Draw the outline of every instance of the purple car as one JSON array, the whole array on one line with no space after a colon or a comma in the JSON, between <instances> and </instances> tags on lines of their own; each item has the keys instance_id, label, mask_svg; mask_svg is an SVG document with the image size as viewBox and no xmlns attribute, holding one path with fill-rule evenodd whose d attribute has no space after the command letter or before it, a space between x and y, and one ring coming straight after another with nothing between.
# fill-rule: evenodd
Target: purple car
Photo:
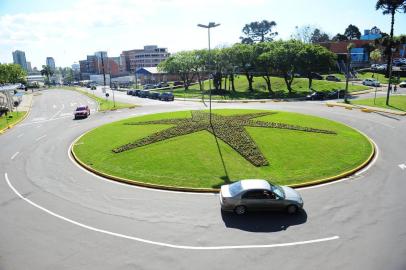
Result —
<instances>
[{"instance_id":1,"label":"purple car","mask_svg":"<svg viewBox=\"0 0 406 270\"><path fill-rule=\"evenodd\" d=\"M83 118L87 118L90 114L90 110L88 106L87 105L85 106L81 106L77 107L75 111L74 112L74 118L76 119Z\"/></svg>"}]
</instances>

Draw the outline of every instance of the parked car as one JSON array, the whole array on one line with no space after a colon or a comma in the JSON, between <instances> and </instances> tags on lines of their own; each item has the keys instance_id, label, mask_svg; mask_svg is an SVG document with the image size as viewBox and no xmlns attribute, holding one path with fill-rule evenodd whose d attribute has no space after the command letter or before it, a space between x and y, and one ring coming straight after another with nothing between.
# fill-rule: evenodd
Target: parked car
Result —
<instances>
[{"instance_id":1,"label":"parked car","mask_svg":"<svg viewBox=\"0 0 406 270\"><path fill-rule=\"evenodd\" d=\"M160 87L169 87L169 83L165 82L160 82L159 85L160 83Z\"/></svg>"},{"instance_id":2,"label":"parked car","mask_svg":"<svg viewBox=\"0 0 406 270\"><path fill-rule=\"evenodd\" d=\"M144 98L148 98L149 96L150 91L146 90L141 90L139 93L139 97Z\"/></svg>"},{"instance_id":3,"label":"parked car","mask_svg":"<svg viewBox=\"0 0 406 270\"><path fill-rule=\"evenodd\" d=\"M90 114L90 110L88 106L86 105L82 106L78 106L74 112L74 119L85 118L87 118Z\"/></svg>"},{"instance_id":4,"label":"parked car","mask_svg":"<svg viewBox=\"0 0 406 270\"><path fill-rule=\"evenodd\" d=\"M327 94L326 98L331 99L335 99L344 98L345 94L345 90L341 89L343 90L338 90L332 91Z\"/></svg>"},{"instance_id":5,"label":"parked car","mask_svg":"<svg viewBox=\"0 0 406 270\"><path fill-rule=\"evenodd\" d=\"M143 90L134 90L133 92L133 96L140 96L140 92Z\"/></svg>"},{"instance_id":6,"label":"parked car","mask_svg":"<svg viewBox=\"0 0 406 270\"><path fill-rule=\"evenodd\" d=\"M160 95L160 93L158 92L150 92L148 98L153 99L159 99Z\"/></svg>"},{"instance_id":7,"label":"parked car","mask_svg":"<svg viewBox=\"0 0 406 270\"><path fill-rule=\"evenodd\" d=\"M311 73L312 79L320 80L323 80L324 79L323 76L318 73L313 72Z\"/></svg>"},{"instance_id":8,"label":"parked car","mask_svg":"<svg viewBox=\"0 0 406 270\"><path fill-rule=\"evenodd\" d=\"M379 65L380 64L372 64L371 67L372 70L374 70L378 69Z\"/></svg>"},{"instance_id":9,"label":"parked car","mask_svg":"<svg viewBox=\"0 0 406 270\"><path fill-rule=\"evenodd\" d=\"M327 75L325 79L329 81L341 81L341 79L334 75Z\"/></svg>"},{"instance_id":10,"label":"parked car","mask_svg":"<svg viewBox=\"0 0 406 270\"><path fill-rule=\"evenodd\" d=\"M406 81L401 81L403 82L400 82L398 86L401 88L406 88Z\"/></svg>"},{"instance_id":11,"label":"parked car","mask_svg":"<svg viewBox=\"0 0 406 270\"><path fill-rule=\"evenodd\" d=\"M374 79L370 79L366 78L368 79L364 79L362 83L362 84L366 86L370 86L379 87L380 86L380 82Z\"/></svg>"},{"instance_id":12,"label":"parked car","mask_svg":"<svg viewBox=\"0 0 406 270\"><path fill-rule=\"evenodd\" d=\"M145 84L143 87L144 90L151 89L155 88L154 85L150 84Z\"/></svg>"},{"instance_id":13,"label":"parked car","mask_svg":"<svg viewBox=\"0 0 406 270\"><path fill-rule=\"evenodd\" d=\"M406 71L406 64L402 64L404 65L400 66L400 70L405 71Z\"/></svg>"},{"instance_id":14,"label":"parked car","mask_svg":"<svg viewBox=\"0 0 406 270\"><path fill-rule=\"evenodd\" d=\"M381 70L382 71L387 69L387 64L382 64L378 66L377 69L377 70Z\"/></svg>"},{"instance_id":15,"label":"parked car","mask_svg":"<svg viewBox=\"0 0 406 270\"><path fill-rule=\"evenodd\" d=\"M183 86L183 82L179 81L174 81L173 84L173 86Z\"/></svg>"},{"instance_id":16,"label":"parked car","mask_svg":"<svg viewBox=\"0 0 406 270\"><path fill-rule=\"evenodd\" d=\"M323 92L314 92L306 96L306 100L323 100L325 97L325 93Z\"/></svg>"},{"instance_id":17,"label":"parked car","mask_svg":"<svg viewBox=\"0 0 406 270\"><path fill-rule=\"evenodd\" d=\"M285 186L280 186L272 184L265 180L257 179L251 179L249 180L243 180L227 185L221 186L221 190L219 196L222 211L234 211L236 214L241 215L251 210L279 210L286 211L291 214L295 213L299 210L303 208L303 200L300 194L292 188Z\"/></svg>"},{"instance_id":18,"label":"parked car","mask_svg":"<svg viewBox=\"0 0 406 270\"><path fill-rule=\"evenodd\" d=\"M133 90L128 90L127 93L127 95L133 95L134 90L133 92Z\"/></svg>"},{"instance_id":19,"label":"parked car","mask_svg":"<svg viewBox=\"0 0 406 270\"><path fill-rule=\"evenodd\" d=\"M172 92L164 92L163 94L162 92L159 98L160 100L165 101L174 101L174 96Z\"/></svg>"}]
</instances>

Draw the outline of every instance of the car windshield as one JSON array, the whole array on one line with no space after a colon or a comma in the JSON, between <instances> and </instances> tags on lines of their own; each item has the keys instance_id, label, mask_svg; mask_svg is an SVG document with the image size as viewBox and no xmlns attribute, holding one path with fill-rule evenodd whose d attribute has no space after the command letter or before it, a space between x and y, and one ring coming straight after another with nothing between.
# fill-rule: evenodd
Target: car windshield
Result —
<instances>
[{"instance_id":1,"label":"car windshield","mask_svg":"<svg viewBox=\"0 0 406 270\"><path fill-rule=\"evenodd\" d=\"M76 111L80 111L85 110L87 109L84 107L77 107Z\"/></svg>"},{"instance_id":2,"label":"car windshield","mask_svg":"<svg viewBox=\"0 0 406 270\"><path fill-rule=\"evenodd\" d=\"M234 196L241 192L242 188L241 183L241 181L239 181L229 185L229 191L232 197L233 196Z\"/></svg>"},{"instance_id":3,"label":"car windshield","mask_svg":"<svg viewBox=\"0 0 406 270\"><path fill-rule=\"evenodd\" d=\"M286 197L284 195L283 189L280 186L274 185L272 187L272 191L280 197L282 198Z\"/></svg>"}]
</instances>

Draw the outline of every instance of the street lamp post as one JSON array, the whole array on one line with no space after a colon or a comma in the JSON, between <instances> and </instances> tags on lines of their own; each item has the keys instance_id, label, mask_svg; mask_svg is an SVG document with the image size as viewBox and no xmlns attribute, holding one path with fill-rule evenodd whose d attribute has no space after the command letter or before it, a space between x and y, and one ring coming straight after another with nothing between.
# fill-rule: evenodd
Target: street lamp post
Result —
<instances>
[{"instance_id":1,"label":"street lamp post","mask_svg":"<svg viewBox=\"0 0 406 270\"><path fill-rule=\"evenodd\" d=\"M216 24L215 22L211 22L207 25L199 24L196 26L208 29L208 42L209 58L209 62L209 84L210 82L210 74L211 56L211 50L210 29L216 27L220 25L221 24ZM211 88L209 85L209 116L210 126L212 123L212 115L211 102L212 96L211 92Z\"/></svg>"},{"instance_id":2,"label":"street lamp post","mask_svg":"<svg viewBox=\"0 0 406 270\"><path fill-rule=\"evenodd\" d=\"M389 70L389 78L387 94L386 103L387 107L389 104L389 100L391 88L391 82L392 72L393 58L393 54L396 50L396 48L392 47L392 44L390 50L390 55Z\"/></svg>"}]
</instances>

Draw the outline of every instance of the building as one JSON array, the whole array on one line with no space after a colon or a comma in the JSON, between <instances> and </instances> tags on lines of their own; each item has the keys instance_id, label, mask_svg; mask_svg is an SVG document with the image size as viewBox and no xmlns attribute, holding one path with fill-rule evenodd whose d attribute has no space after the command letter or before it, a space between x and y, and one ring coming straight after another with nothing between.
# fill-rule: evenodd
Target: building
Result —
<instances>
[{"instance_id":1,"label":"building","mask_svg":"<svg viewBox=\"0 0 406 270\"><path fill-rule=\"evenodd\" d=\"M16 64L20 65L23 69L27 71L27 63L25 53L24 51L17 50L13 52L12 51L13 59L13 63Z\"/></svg>"},{"instance_id":2,"label":"building","mask_svg":"<svg viewBox=\"0 0 406 270\"><path fill-rule=\"evenodd\" d=\"M31 62L27 61L26 64L27 62L27 72L32 72Z\"/></svg>"},{"instance_id":3,"label":"building","mask_svg":"<svg viewBox=\"0 0 406 270\"><path fill-rule=\"evenodd\" d=\"M104 78L103 74L94 74L89 76L90 81L94 82L99 85L104 85ZM105 74L105 79L107 87L108 86L110 85L110 76L109 74Z\"/></svg>"},{"instance_id":4,"label":"building","mask_svg":"<svg viewBox=\"0 0 406 270\"><path fill-rule=\"evenodd\" d=\"M54 71L56 69L55 62L53 58L54 57L47 57L46 60L46 65L50 67L50 69Z\"/></svg>"},{"instance_id":5,"label":"building","mask_svg":"<svg viewBox=\"0 0 406 270\"><path fill-rule=\"evenodd\" d=\"M121 72L127 72L134 73L138 68L147 67L157 67L159 63L163 61L168 58L170 54L168 52L167 48L160 48L156 45L148 45L141 49L136 49L127 51L123 51L120 56L121 64Z\"/></svg>"},{"instance_id":6,"label":"building","mask_svg":"<svg viewBox=\"0 0 406 270\"><path fill-rule=\"evenodd\" d=\"M94 52L94 55L88 55L86 60L79 61L79 67L81 80L89 80L91 75L96 75L105 73L105 74L109 74L112 76L116 76L120 75L120 66L121 64L120 57L108 57L107 52L104 51Z\"/></svg>"},{"instance_id":7,"label":"building","mask_svg":"<svg viewBox=\"0 0 406 270\"><path fill-rule=\"evenodd\" d=\"M364 35L363 35L359 38L362 40L375 40L381 38L382 36L380 29L375 26L373 28L369 30L370 29L364 30Z\"/></svg>"},{"instance_id":8,"label":"building","mask_svg":"<svg viewBox=\"0 0 406 270\"><path fill-rule=\"evenodd\" d=\"M179 76L174 74L169 74L165 72L159 71L158 71L157 67L141 67L143 68L138 68L136 72L135 72L138 83L144 84L148 83L152 83L154 84L160 82L175 81L179 80Z\"/></svg>"}]
</instances>

